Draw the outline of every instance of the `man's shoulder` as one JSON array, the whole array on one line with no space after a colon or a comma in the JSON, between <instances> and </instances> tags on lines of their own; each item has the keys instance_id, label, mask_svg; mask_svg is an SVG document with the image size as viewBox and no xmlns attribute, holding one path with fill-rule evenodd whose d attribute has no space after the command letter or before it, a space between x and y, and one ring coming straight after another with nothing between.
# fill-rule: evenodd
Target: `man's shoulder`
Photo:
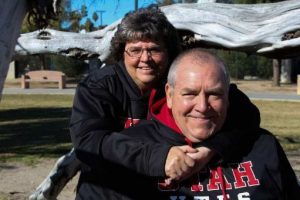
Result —
<instances>
[{"instance_id":1,"label":"man's shoulder","mask_svg":"<svg viewBox=\"0 0 300 200\"><path fill-rule=\"evenodd\" d=\"M253 153L261 156L266 155L266 159L277 155L275 155L279 148L281 148L278 140L275 135L274 135L269 131L265 129L261 128L259 128L255 134L257 134L257 138L252 146L251 151Z\"/></svg>"},{"instance_id":2,"label":"man's shoulder","mask_svg":"<svg viewBox=\"0 0 300 200\"><path fill-rule=\"evenodd\" d=\"M273 142L271 143L277 142L277 139L275 135L269 131L263 128L259 128L257 133L259 137L259 139L265 142L269 142L267 143Z\"/></svg>"},{"instance_id":3,"label":"man's shoulder","mask_svg":"<svg viewBox=\"0 0 300 200\"><path fill-rule=\"evenodd\" d=\"M247 138L247 142L243 145L239 147L239 151L235 152L235 154L231 156L230 161L244 158L248 158L249 156L252 158L263 157L267 158L269 153L275 152L277 148L277 142L278 144L276 137L270 132L262 128L257 128L250 131L249 132Z\"/></svg>"}]
</instances>

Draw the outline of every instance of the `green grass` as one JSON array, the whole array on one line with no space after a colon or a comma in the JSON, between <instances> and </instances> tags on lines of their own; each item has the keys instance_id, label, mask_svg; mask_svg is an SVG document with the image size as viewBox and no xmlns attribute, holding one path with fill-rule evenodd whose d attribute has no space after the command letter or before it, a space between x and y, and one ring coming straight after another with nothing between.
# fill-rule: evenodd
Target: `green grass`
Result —
<instances>
[{"instance_id":1,"label":"green grass","mask_svg":"<svg viewBox=\"0 0 300 200\"><path fill-rule=\"evenodd\" d=\"M41 158L56 158L70 151L71 145L68 126L71 112L71 108L73 99L73 95L4 95L0 105L0 162L19 161L30 165L36 163ZM278 137L285 150L300 149L300 102L258 101L253 101L260 110L262 119L261 126L269 130Z\"/></svg>"},{"instance_id":2,"label":"green grass","mask_svg":"<svg viewBox=\"0 0 300 200\"><path fill-rule=\"evenodd\" d=\"M260 109L261 117L261 126L266 129L270 131L275 135L276 135L279 141L285 150L291 150L300 149L300 102L294 102L272 101L252 101Z\"/></svg>"},{"instance_id":3,"label":"green grass","mask_svg":"<svg viewBox=\"0 0 300 200\"><path fill-rule=\"evenodd\" d=\"M0 162L13 161L21 161L28 164L34 164L39 158L52 157L58 157L69 151L71 147L69 132L68 128L73 96L69 95L4 95L2 100L0 103Z\"/></svg>"}]
</instances>

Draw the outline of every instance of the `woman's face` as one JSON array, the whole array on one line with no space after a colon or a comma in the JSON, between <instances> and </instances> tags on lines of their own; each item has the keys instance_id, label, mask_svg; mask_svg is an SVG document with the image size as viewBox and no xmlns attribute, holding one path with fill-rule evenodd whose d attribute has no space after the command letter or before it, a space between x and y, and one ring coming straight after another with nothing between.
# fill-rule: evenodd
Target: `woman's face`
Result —
<instances>
[{"instance_id":1,"label":"woman's face","mask_svg":"<svg viewBox=\"0 0 300 200\"><path fill-rule=\"evenodd\" d=\"M124 61L126 69L131 77L141 90L144 91L152 88L154 84L161 76L165 74L165 73L168 68L168 54L164 44L162 41L146 40L139 40L135 41L127 42L125 46L124 57Z\"/></svg>"}]
</instances>

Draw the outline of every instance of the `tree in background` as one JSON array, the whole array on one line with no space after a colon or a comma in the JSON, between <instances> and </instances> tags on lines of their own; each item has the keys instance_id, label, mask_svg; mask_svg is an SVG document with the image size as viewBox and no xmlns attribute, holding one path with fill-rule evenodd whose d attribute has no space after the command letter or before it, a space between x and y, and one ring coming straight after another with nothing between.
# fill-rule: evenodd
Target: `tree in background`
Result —
<instances>
[{"instance_id":1,"label":"tree in background","mask_svg":"<svg viewBox=\"0 0 300 200\"><path fill-rule=\"evenodd\" d=\"M67 77L71 77L77 80L81 79L84 74L87 73L88 69L88 64L84 62L77 59L67 57L58 55L49 55L49 59L51 60L52 66L53 69L64 72L65 73Z\"/></svg>"},{"instance_id":2,"label":"tree in background","mask_svg":"<svg viewBox=\"0 0 300 200\"><path fill-rule=\"evenodd\" d=\"M217 50L217 54L223 59L226 61L230 74L230 76L234 79L242 79L246 76L256 77L264 79L270 79L272 76L272 59L269 59L264 57L253 55L248 55L245 53L230 51L221 50Z\"/></svg>"}]
</instances>

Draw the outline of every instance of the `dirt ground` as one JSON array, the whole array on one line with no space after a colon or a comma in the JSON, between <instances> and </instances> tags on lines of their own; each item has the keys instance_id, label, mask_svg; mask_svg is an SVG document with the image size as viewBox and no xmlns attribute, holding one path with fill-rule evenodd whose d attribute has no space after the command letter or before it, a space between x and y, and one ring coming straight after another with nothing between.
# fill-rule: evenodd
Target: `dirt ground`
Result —
<instances>
[{"instance_id":1,"label":"dirt ground","mask_svg":"<svg viewBox=\"0 0 300 200\"><path fill-rule=\"evenodd\" d=\"M48 174L56 161L56 159L45 159L40 161L41 162L34 166L29 166L23 165L19 163L0 163L0 200L23 200L28 199L29 196ZM294 93L296 92L296 85L283 85L277 88L272 86L270 81L239 81L235 83L244 91L268 91ZM74 199L75 195L76 184L78 179L77 175L65 188L59 196L57 200L69 200ZM287 154L290 161L299 179L300 179L300 150L293 152L288 152Z\"/></svg>"},{"instance_id":2,"label":"dirt ground","mask_svg":"<svg viewBox=\"0 0 300 200\"><path fill-rule=\"evenodd\" d=\"M28 166L18 163L2 163L0 169L0 200L27 200L30 195L35 189L43 180L48 174L50 172L56 161L56 159L44 159L38 164L34 166ZM78 175L69 182L59 196L58 200L69 200L74 199L75 195L75 191L78 178Z\"/></svg>"}]
</instances>

